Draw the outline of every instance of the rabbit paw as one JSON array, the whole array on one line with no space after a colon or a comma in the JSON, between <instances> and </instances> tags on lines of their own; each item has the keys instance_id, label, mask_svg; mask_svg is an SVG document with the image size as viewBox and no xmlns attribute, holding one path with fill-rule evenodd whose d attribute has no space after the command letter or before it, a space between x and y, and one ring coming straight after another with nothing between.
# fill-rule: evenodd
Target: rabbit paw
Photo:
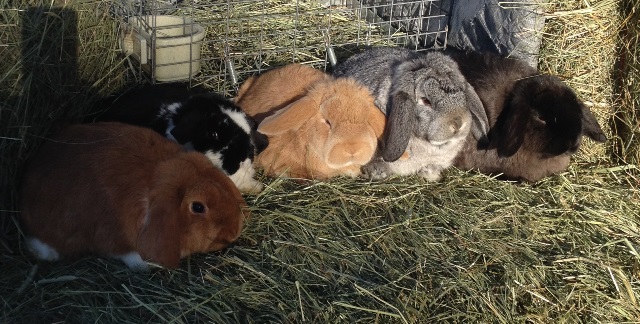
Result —
<instances>
[{"instance_id":1,"label":"rabbit paw","mask_svg":"<svg viewBox=\"0 0 640 324\"><path fill-rule=\"evenodd\" d=\"M236 185L238 189L241 193L253 194L257 194L261 192L262 191L264 187L262 183L254 179L247 179L247 180L241 183L236 184Z\"/></svg>"},{"instance_id":2,"label":"rabbit paw","mask_svg":"<svg viewBox=\"0 0 640 324\"><path fill-rule=\"evenodd\" d=\"M114 257L123 261L128 267L130 269L135 272L148 272L149 268L146 262L143 260L138 252L131 252L122 255L118 255L114 256Z\"/></svg>"},{"instance_id":3,"label":"rabbit paw","mask_svg":"<svg viewBox=\"0 0 640 324\"><path fill-rule=\"evenodd\" d=\"M241 193L246 193L257 194L263 190L263 186L262 183L255 179L254 180L255 172L251 160L247 159L241 163L239 169L233 174L229 175L229 177L234 183Z\"/></svg>"},{"instance_id":4,"label":"rabbit paw","mask_svg":"<svg viewBox=\"0 0 640 324\"><path fill-rule=\"evenodd\" d=\"M381 160L377 160L369 163L363 166L361 170L364 177L371 179L376 180L384 179L389 177L391 172L387 163Z\"/></svg>"},{"instance_id":5,"label":"rabbit paw","mask_svg":"<svg viewBox=\"0 0 640 324\"><path fill-rule=\"evenodd\" d=\"M431 165L421 169L419 173L421 177L428 181L437 181L441 179L442 177L441 173L443 169L442 167L433 165Z\"/></svg>"}]
</instances>

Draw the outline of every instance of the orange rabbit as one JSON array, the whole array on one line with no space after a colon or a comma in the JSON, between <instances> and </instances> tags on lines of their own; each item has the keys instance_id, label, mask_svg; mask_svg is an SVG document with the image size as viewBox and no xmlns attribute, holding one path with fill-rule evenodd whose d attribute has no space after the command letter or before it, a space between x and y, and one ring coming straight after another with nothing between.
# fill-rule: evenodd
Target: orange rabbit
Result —
<instances>
[{"instance_id":1,"label":"orange rabbit","mask_svg":"<svg viewBox=\"0 0 640 324\"><path fill-rule=\"evenodd\" d=\"M181 146L149 129L117 123L97 123L86 125L76 125L65 128L45 143L27 167L22 185L22 206L21 221L28 236L27 244L39 259L50 260L90 253L118 258L133 270L146 270L148 260L169 268L177 268L180 258L194 253L221 250L239 237L244 222L246 204L233 182L220 170L213 166L203 154L196 152L184 152Z\"/></svg>"},{"instance_id":2,"label":"orange rabbit","mask_svg":"<svg viewBox=\"0 0 640 324\"><path fill-rule=\"evenodd\" d=\"M355 177L359 175L361 166L369 162L373 157L383 133L385 122L385 115L373 104L373 99L368 90L348 78L338 80L323 80L312 85L304 96L266 118L258 125L258 131L269 137L269 146L256 158L256 163L271 175L281 175L314 179L325 179L341 175Z\"/></svg>"},{"instance_id":3,"label":"orange rabbit","mask_svg":"<svg viewBox=\"0 0 640 324\"><path fill-rule=\"evenodd\" d=\"M276 111L281 109L303 96L306 92L309 86L318 81L325 80L331 80L332 77L323 72L308 66L294 63L265 72L259 75L253 76L243 82L239 89L235 100L236 104L240 107L258 123Z\"/></svg>"},{"instance_id":4,"label":"orange rabbit","mask_svg":"<svg viewBox=\"0 0 640 324\"><path fill-rule=\"evenodd\" d=\"M268 175L321 179L342 175L354 177L360 175L360 168L372 159L384 130L386 117L375 105L373 97L367 88L348 78L336 79L316 69L298 64L290 64L249 79L242 85L235 102L249 115L259 121L258 132L268 136L269 144L266 149L257 156L255 163L266 171Z\"/></svg>"}]
</instances>

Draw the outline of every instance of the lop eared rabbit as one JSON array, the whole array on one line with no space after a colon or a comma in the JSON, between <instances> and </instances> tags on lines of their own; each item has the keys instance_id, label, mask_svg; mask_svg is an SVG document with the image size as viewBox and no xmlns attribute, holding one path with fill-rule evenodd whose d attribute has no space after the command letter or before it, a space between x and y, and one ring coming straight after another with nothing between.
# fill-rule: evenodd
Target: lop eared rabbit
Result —
<instances>
[{"instance_id":1,"label":"lop eared rabbit","mask_svg":"<svg viewBox=\"0 0 640 324\"><path fill-rule=\"evenodd\" d=\"M348 176L355 177L360 174L361 166L369 162L373 156L384 130L385 116L375 107L373 98L368 90L351 79L337 80L316 69L298 64L290 64L250 79L241 86L236 102L250 115L262 120L257 129L269 137L269 146L256 158L256 163L270 175L296 177L312 179L325 179L336 176Z\"/></svg>"},{"instance_id":2,"label":"lop eared rabbit","mask_svg":"<svg viewBox=\"0 0 640 324\"><path fill-rule=\"evenodd\" d=\"M478 170L483 173L492 174L502 174L503 178L513 180L535 181L566 169L570 161L570 156L579 149L583 134L597 142L606 142L606 137L591 111L578 99L574 92L557 77L543 74L524 62L490 53L467 52L453 49L449 49L445 52L460 65L460 69L468 81L472 84L484 105L491 127L488 146L480 143L474 138L468 137L464 147L454 162L455 167L466 170Z\"/></svg>"},{"instance_id":3,"label":"lop eared rabbit","mask_svg":"<svg viewBox=\"0 0 640 324\"><path fill-rule=\"evenodd\" d=\"M128 91L115 99L108 107L100 120L105 121L117 121L151 128L170 139L175 140L186 148L204 153L214 165L222 169L232 180L240 191L250 193L260 192L264 186L255 179L255 171L253 167L254 154L261 152L267 145L267 138L256 131L256 123L230 100L216 93L209 92L202 88L191 89L184 83L169 84L148 85Z\"/></svg>"},{"instance_id":4,"label":"lop eared rabbit","mask_svg":"<svg viewBox=\"0 0 640 324\"><path fill-rule=\"evenodd\" d=\"M146 261L151 261L169 268L177 268L180 259L194 253L221 250L239 237L244 222L246 205L240 193L228 177L199 152L184 152L181 146L146 128L117 123L98 123L69 126L46 141L27 167L22 184L22 204L21 221L28 236L27 244L37 257L45 261L91 253L120 259L132 270L145 271L148 267Z\"/></svg>"},{"instance_id":5,"label":"lop eared rabbit","mask_svg":"<svg viewBox=\"0 0 640 324\"><path fill-rule=\"evenodd\" d=\"M235 98L235 103L240 107L258 123L275 112L280 110L305 95L310 85L323 80L332 80L331 76L309 66L298 64L290 64L285 66L273 69L259 75L252 76L242 83Z\"/></svg>"},{"instance_id":6,"label":"lop eared rabbit","mask_svg":"<svg viewBox=\"0 0 640 324\"><path fill-rule=\"evenodd\" d=\"M380 47L371 49L351 57L335 68L334 75L340 77L352 77L368 87L374 93L377 107L388 116L383 145L378 157L363 167L363 173L374 179L379 179L394 175L402 175L419 174L426 179L432 181L440 179L442 170L450 167L469 133L479 140L485 141L488 127L488 121L481 102L471 86L465 80L454 61L441 53L435 52L420 54L408 49L387 47Z\"/></svg>"}]
</instances>

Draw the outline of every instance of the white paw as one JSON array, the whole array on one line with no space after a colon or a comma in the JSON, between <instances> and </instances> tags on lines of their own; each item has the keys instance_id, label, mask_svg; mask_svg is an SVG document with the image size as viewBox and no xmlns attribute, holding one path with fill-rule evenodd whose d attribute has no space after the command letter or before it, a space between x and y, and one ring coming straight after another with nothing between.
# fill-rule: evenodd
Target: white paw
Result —
<instances>
[{"instance_id":1,"label":"white paw","mask_svg":"<svg viewBox=\"0 0 640 324\"><path fill-rule=\"evenodd\" d=\"M114 256L114 258L119 259L125 263L129 269L135 272L148 272L149 268L148 265L141 257L138 253L134 251L123 255Z\"/></svg>"},{"instance_id":2,"label":"white paw","mask_svg":"<svg viewBox=\"0 0 640 324\"><path fill-rule=\"evenodd\" d=\"M241 163L239 168L237 172L233 174L229 175L229 177L234 183L238 189L240 191L244 193L260 193L263 189L263 185L258 180L254 179L255 173L251 159L247 159Z\"/></svg>"},{"instance_id":3,"label":"white paw","mask_svg":"<svg viewBox=\"0 0 640 324\"><path fill-rule=\"evenodd\" d=\"M59 254L55 249L43 242L36 238L28 237L26 242L31 252L39 259L49 261L55 261L60 258Z\"/></svg>"},{"instance_id":4,"label":"white paw","mask_svg":"<svg viewBox=\"0 0 640 324\"><path fill-rule=\"evenodd\" d=\"M251 193L255 194L260 193L263 189L264 187L262 183L254 179L250 179L240 184L235 183L239 191L243 193Z\"/></svg>"},{"instance_id":5,"label":"white paw","mask_svg":"<svg viewBox=\"0 0 640 324\"><path fill-rule=\"evenodd\" d=\"M431 165L421 169L419 173L421 177L428 181L433 181L431 182L439 181L442 177L441 173L443 169L442 167L438 166Z\"/></svg>"}]
</instances>

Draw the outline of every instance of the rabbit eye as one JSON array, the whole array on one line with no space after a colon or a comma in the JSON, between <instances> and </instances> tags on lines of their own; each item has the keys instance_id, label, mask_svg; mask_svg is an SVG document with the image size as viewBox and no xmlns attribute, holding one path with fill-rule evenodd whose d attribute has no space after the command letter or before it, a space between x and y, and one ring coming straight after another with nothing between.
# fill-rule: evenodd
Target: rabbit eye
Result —
<instances>
[{"instance_id":1,"label":"rabbit eye","mask_svg":"<svg viewBox=\"0 0 640 324\"><path fill-rule=\"evenodd\" d=\"M324 122L330 127L331 127L331 122L329 120L325 119L324 118Z\"/></svg>"},{"instance_id":2,"label":"rabbit eye","mask_svg":"<svg viewBox=\"0 0 640 324\"><path fill-rule=\"evenodd\" d=\"M428 98L424 97L422 97L421 100L423 105L431 107L431 102Z\"/></svg>"},{"instance_id":3,"label":"rabbit eye","mask_svg":"<svg viewBox=\"0 0 640 324\"><path fill-rule=\"evenodd\" d=\"M534 123L538 126L543 127L547 125L547 121L546 121L539 116L534 116L533 119Z\"/></svg>"},{"instance_id":4,"label":"rabbit eye","mask_svg":"<svg viewBox=\"0 0 640 324\"><path fill-rule=\"evenodd\" d=\"M204 213L206 209L204 205L205 204L203 204L199 202L192 202L190 208L191 206L191 211L196 214L202 214Z\"/></svg>"},{"instance_id":5,"label":"rabbit eye","mask_svg":"<svg viewBox=\"0 0 640 324\"><path fill-rule=\"evenodd\" d=\"M210 133L211 138L215 140L218 140L218 133L215 131L214 131Z\"/></svg>"}]
</instances>

